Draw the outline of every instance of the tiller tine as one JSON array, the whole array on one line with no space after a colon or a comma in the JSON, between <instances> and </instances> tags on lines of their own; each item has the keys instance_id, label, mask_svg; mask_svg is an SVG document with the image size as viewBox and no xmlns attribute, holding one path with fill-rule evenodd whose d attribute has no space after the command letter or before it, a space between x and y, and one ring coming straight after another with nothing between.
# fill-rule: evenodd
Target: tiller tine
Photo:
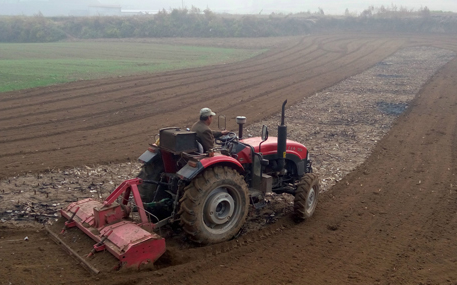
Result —
<instances>
[{"instance_id":1,"label":"tiller tine","mask_svg":"<svg viewBox=\"0 0 457 285\"><path fill-rule=\"evenodd\" d=\"M64 234L68 227L73 227L75 226L74 221L73 222L74 217L79 209L79 207L77 207L73 213L71 217L68 221L66 221L63 228L60 233L60 234Z\"/></svg>"},{"instance_id":2,"label":"tiller tine","mask_svg":"<svg viewBox=\"0 0 457 285\"><path fill-rule=\"evenodd\" d=\"M97 242L87 257L94 255L96 252L107 250L117 258L123 266L130 267L156 261L165 251L165 239L158 235L152 232L155 225L148 221L137 186L143 182L140 178L127 180L117 187L103 203L90 198L72 203L65 209L61 209L62 216L68 219L62 232L71 227L77 227ZM141 223L136 223L130 220L126 219L130 213L130 208L127 204L131 193L133 196L141 219ZM123 194L121 204L115 203L116 199Z\"/></svg>"}]
</instances>

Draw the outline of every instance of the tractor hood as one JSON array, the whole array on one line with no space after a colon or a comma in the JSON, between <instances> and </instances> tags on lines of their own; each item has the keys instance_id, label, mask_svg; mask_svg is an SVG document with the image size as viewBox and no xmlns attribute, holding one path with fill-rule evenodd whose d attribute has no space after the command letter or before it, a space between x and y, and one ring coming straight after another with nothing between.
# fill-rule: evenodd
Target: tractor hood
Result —
<instances>
[{"instance_id":1,"label":"tractor hood","mask_svg":"<svg viewBox=\"0 0 457 285\"><path fill-rule=\"evenodd\" d=\"M307 148L303 145L295 141L287 140L286 143L286 154L293 154L299 157L301 160L306 159L307 153ZM269 137L261 146L261 151L263 155L275 155L277 152L277 137ZM256 152L260 151L259 150L259 145L262 141L260 137L251 137L253 138L248 138L240 140L241 143L246 144L253 146Z\"/></svg>"}]
</instances>

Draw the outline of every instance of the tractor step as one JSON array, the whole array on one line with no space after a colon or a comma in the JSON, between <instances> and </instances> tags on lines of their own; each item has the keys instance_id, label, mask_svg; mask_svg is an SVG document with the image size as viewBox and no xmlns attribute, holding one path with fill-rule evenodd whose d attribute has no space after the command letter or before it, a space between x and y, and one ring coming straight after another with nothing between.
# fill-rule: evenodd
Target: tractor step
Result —
<instances>
[{"instance_id":1,"label":"tractor step","mask_svg":"<svg viewBox=\"0 0 457 285\"><path fill-rule=\"evenodd\" d=\"M260 190L252 188L247 189L249 190L249 196L252 198L258 198L262 197L262 199L264 195Z\"/></svg>"},{"instance_id":2,"label":"tractor step","mask_svg":"<svg viewBox=\"0 0 457 285\"><path fill-rule=\"evenodd\" d=\"M252 206L253 205L255 209L260 209L265 207L266 205L264 197L264 195L260 190L252 188L249 188L249 195Z\"/></svg>"}]
</instances>

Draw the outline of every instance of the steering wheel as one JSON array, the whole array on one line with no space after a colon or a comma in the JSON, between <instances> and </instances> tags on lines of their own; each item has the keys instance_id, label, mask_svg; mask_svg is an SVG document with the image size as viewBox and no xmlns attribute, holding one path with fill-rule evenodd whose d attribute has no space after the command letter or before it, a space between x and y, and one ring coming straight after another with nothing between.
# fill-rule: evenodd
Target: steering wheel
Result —
<instances>
[{"instance_id":1,"label":"steering wheel","mask_svg":"<svg viewBox=\"0 0 457 285\"><path fill-rule=\"evenodd\" d=\"M232 132L230 132L225 135L221 136L216 139L215 138L215 143L219 145L224 145L228 143L237 139L238 138L236 133Z\"/></svg>"}]
</instances>

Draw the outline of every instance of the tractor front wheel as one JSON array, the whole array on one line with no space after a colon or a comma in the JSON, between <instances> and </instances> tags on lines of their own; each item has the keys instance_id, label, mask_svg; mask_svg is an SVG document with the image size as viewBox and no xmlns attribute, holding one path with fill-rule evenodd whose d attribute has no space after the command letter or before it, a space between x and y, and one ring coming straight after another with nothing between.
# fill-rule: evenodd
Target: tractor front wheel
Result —
<instances>
[{"instance_id":1,"label":"tractor front wheel","mask_svg":"<svg viewBox=\"0 0 457 285\"><path fill-rule=\"evenodd\" d=\"M312 173L306 173L300 181L297 186L295 194L294 205L294 213L297 220L302 221L306 219L311 217L315 211L318 200L319 188L319 180L317 175Z\"/></svg>"},{"instance_id":2,"label":"tractor front wheel","mask_svg":"<svg viewBox=\"0 0 457 285\"><path fill-rule=\"evenodd\" d=\"M217 243L231 239L242 227L247 217L249 202L247 186L242 176L233 169L219 166L207 169L196 177L185 189L184 195L181 200L180 215L183 228L191 240L198 243L203 244Z\"/></svg>"}]
</instances>

